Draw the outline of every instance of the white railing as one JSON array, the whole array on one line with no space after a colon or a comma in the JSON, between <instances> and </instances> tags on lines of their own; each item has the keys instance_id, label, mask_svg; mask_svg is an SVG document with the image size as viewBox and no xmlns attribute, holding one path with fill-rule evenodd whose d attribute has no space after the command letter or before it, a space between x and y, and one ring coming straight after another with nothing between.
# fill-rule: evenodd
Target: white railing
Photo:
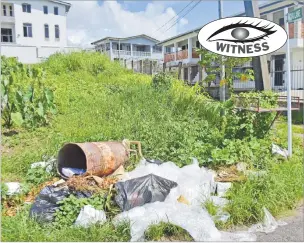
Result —
<instances>
[{"instance_id":1,"label":"white railing","mask_svg":"<svg viewBox=\"0 0 304 243\"><path fill-rule=\"evenodd\" d=\"M127 55L130 56L131 55L131 51L121 50L113 50L113 54L116 56L120 56L119 55L123 56Z\"/></svg>"},{"instance_id":2,"label":"white railing","mask_svg":"<svg viewBox=\"0 0 304 243\"><path fill-rule=\"evenodd\" d=\"M133 51L133 56L151 56L151 52L147 52L137 51Z\"/></svg>"}]
</instances>

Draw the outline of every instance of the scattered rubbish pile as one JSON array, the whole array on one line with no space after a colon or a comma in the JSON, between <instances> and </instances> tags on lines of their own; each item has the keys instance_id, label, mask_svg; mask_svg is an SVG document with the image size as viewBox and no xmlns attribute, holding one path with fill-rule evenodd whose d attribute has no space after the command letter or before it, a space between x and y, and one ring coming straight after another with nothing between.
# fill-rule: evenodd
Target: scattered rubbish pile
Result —
<instances>
[{"instance_id":1,"label":"scattered rubbish pile","mask_svg":"<svg viewBox=\"0 0 304 243\"><path fill-rule=\"evenodd\" d=\"M221 183L215 182L215 172L204 167L200 168L196 160L190 165L180 168L172 162L163 163L159 165L142 160L135 170L125 174L122 181L127 182L138 179L142 180L143 176L149 176L152 174L159 177L176 183L177 185L171 189L164 201L159 201L152 203L147 203L142 206L132 208L121 213L114 218L113 222L117 224L126 220L130 220L131 224L131 241L144 241L144 231L152 224L157 224L161 222L169 222L185 229L192 236L195 241L228 241L232 240L243 241L255 241L255 236L248 232L232 233L222 232L217 229L212 218L203 206L203 202L210 199L213 194L220 192L220 195L212 196L213 200L218 202L218 204L223 205L228 202L222 197L231 186L231 183ZM185 199L187 203L184 203Z\"/></svg>"},{"instance_id":2,"label":"scattered rubbish pile","mask_svg":"<svg viewBox=\"0 0 304 243\"><path fill-rule=\"evenodd\" d=\"M255 241L256 237L253 232L272 232L280 225L285 225L281 222L277 222L266 208L263 209L265 214L264 222L254 225L246 232L229 232L219 231L215 225L215 221L226 222L230 217L229 213L225 211L225 207L230 201L224 196L233 184L226 181L227 177L207 168L199 167L198 161L194 158L192 164L179 168L175 163L149 159L143 159L139 142L125 140L121 142L75 143L67 143L59 152L57 164L57 172L63 179L44 187L36 198L30 210L30 217L34 218L40 223L49 223L54 221L55 213L60 206L60 201L73 194L76 198L90 198L96 193L111 189L114 185L116 194L112 200L122 211L114 217L112 221L115 225L127 221L131 222L131 241L144 241L145 232L151 224L157 224L161 222L168 222L181 227L187 231L195 241ZM75 226L86 227L95 223L103 224L108 220L105 211L96 209L91 205L84 205L74 223ZM131 151L139 154L142 159L132 172L124 172L124 164L129 159ZM40 167L46 168L47 173L53 171L55 159L45 162L32 163L31 168ZM21 191L19 183L6 183L8 187L7 195L12 195ZM210 201L218 208L216 214L212 216L208 213L205 203ZM238 171L248 175L246 164L240 163L230 171ZM137 144L139 152L131 149L131 144Z\"/></svg>"}]
</instances>

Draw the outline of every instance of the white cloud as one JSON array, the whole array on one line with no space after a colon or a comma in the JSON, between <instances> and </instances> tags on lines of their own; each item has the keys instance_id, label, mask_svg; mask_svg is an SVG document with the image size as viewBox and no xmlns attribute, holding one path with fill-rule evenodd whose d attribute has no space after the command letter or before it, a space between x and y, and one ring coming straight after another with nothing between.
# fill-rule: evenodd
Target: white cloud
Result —
<instances>
[{"instance_id":1,"label":"white cloud","mask_svg":"<svg viewBox=\"0 0 304 243\"><path fill-rule=\"evenodd\" d=\"M187 24L188 24L188 19L182 18L177 25L173 26L170 30L166 31L174 22L173 20L159 31L156 30L174 17L177 19L175 11L170 6L166 7L162 2L156 2L148 3L144 11L133 12L127 9L124 9L122 5L115 1L104 1L101 6L95 1L71 1L72 6L67 17L68 38L69 44L76 45L87 46L92 42L96 40L107 36L124 37L141 34L146 34L160 40L165 39L177 34L177 30Z\"/></svg>"}]
</instances>

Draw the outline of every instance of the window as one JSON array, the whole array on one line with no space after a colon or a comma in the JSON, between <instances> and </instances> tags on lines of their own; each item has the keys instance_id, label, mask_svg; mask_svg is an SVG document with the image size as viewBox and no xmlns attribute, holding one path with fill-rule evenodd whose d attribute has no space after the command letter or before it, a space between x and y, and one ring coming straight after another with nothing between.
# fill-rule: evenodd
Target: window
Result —
<instances>
[{"instance_id":1,"label":"window","mask_svg":"<svg viewBox=\"0 0 304 243\"><path fill-rule=\"evenodd\" d=\"M44 14L48 14L48 6L43 6L43 8Z\"/></svg>"},{"instance_id":2,"label":"window","mask_svg":"<svg viewBox=\"0 0 304 243\"><path fill-rule=\"evenodd\" d=\"M1 28L1 41L4 42L13 42L12 31L12 29L6 28Z\"/></svg>"},{"instance_id":3,"label":"window","mask_svg":"<svg viewBox=\"0 0 304 243\"><path fill-rule=\"evenodd\" d=\"M200 42L198 41L196 41L196 48L200 48Z\"/></svg>"},{"instance_id":4,"label":"window","mask_svg":"<svg viewBox=\"0 0 304 243\"><path fill-rule=\"evenodd\" d=\"M31 5L29 4L22 4L23 13L24 12L31 13Z\"/></svg>"},{"instance_id":5,"label":"window","mask_svg":"<svg viewBox=\"0 0 304 243\"><path fill-rule=\"evenodd\" d=\"M263 15L259 18L267 20L267 15Z\"/></svg>"},{"instance_id":6,"label":"window","mask_svg":"<svg viewBox=\"0 0 304 243\"><path fill-rule=\"evenodd\" d=\"M275 23L280 25L284 25L284 11L283 10L273 13L273 22L275 22Z\"/></svg>"},{"instance_id":7,"label":"window","mask_svg":"<svg viewBox=\"0 0 304 243\"><path fill-rule=\"evenodd\" d=\"M13 6L10 5L9 8L10 16L13 16Z\"/></svg>"},{"instance_id":8,"label":"window","mask_svg":"<svg viewBox=\"0 0 304 243\"><path fill-rule=\"evenodd\" d=\"M59 25L55 25L55 38L57 39L61 38L60 37Z\"/></svg>"},{"instance_id":9,"label":"window","mask_svg":"<svg viewBox=\"0 0 304 243\"><path fill-rule=\"evenodd\" d=\"M32 24L26 23L24 23L23 26L24 37L32 37Z\"/></svg>"},{"instance_id":10,"label":"window","mask_svg":"<svg viewBox=\"0 0 304 243\"><path fill-rule=\"evenodd\" d=\"M49 38L49 28L48 24L45 24L44 27L45 34L45 38Z\"/></svg>"},{"instance_id":11,"label":"window","mask_svg":"<svg viewBox=\"0 0 304 243\"><path fill-rule=\"evenodd\" d=\"M6 16L7 15L6 10L6 5L4 5L2 6L3 12L3 16Z\"/></svg>"},{"instance_id":12,"label":"window","mask_svg":"<svg viewBox=\"0 0 304 243\"><path fill-rule=\"evenodd\" d=\"M54 15L58 15L58 7L54 7Z\"/></svg>"}]
</instances>

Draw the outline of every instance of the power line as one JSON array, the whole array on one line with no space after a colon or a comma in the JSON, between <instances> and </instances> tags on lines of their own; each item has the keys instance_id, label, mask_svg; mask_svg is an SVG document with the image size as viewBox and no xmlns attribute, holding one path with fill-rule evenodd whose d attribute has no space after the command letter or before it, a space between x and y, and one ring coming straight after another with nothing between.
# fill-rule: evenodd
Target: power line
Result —
<instances>
[{"instance_id":1,"label":"power line","mask_svg":"<svg viewBox=\"0 0 304 243\"><path fill-rule=\"evenodd\" d=\"M195 1L194 0L189 3L181 10L173 17L168 21L160 27L154 32L157 32L158 31L170 22L175 18L182 12L191 4Z\"/></svg>"},{"instance_id":2,"label":"power line","mask_svg":"<svg viewBox=\"0 0 304 243\"><path fill-rule=\"evenodd\" d=\"M202 0L199 1L182 16L179 17L169 28L165 30L165 32L163 32L163 34L172 28L174 26L178 23L178 21L184 17L194 9Z\"/></svg>"}]
</instances>

